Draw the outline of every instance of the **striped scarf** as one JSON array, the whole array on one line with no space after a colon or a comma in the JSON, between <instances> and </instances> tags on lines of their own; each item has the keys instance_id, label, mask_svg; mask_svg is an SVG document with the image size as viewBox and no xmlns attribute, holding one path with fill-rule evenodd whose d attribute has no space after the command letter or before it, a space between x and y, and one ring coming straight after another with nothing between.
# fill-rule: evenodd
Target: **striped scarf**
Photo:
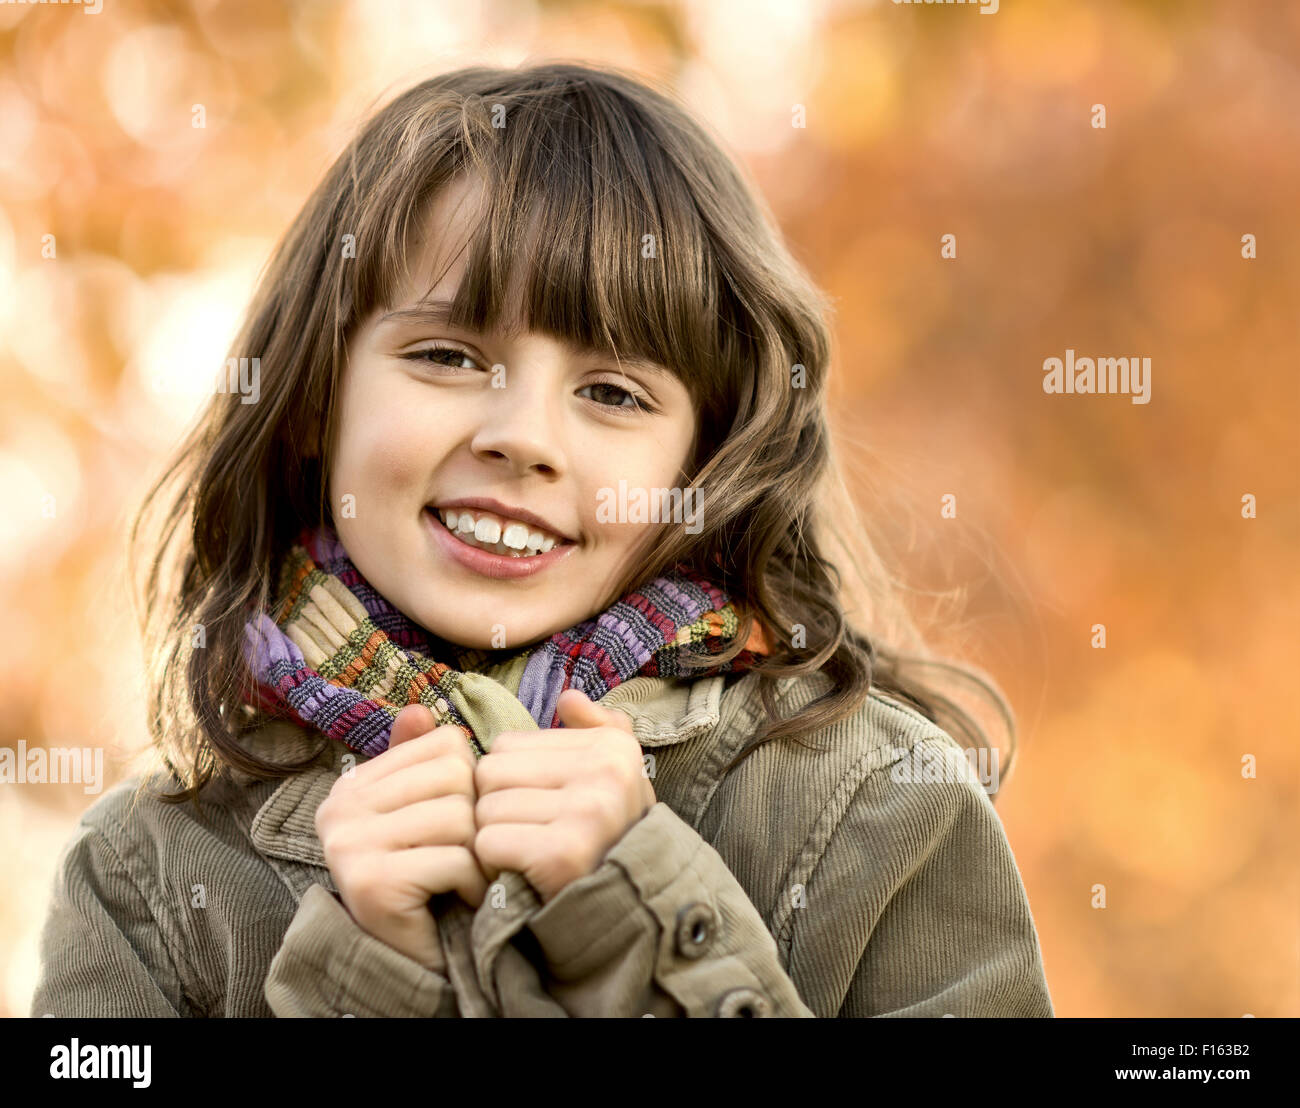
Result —
<instances>
[{"instance_id":1,"label":"striped scarf","mask_svg":"<svg viewBox=\"0 0 1300 1108\"><path fill-rule=\"evenodd\" d=\"M688 673L681 667L682 648L717 655L737 638L742 617L723 591L682 565L632 591L602 613L523 650L513 652L469 650L436 639L385 600L362 576L331 529L305 530L280 564L274 619L262 611L246 624L244 654L253 676L245 701L273 717L293 720L371 757L387 749L393 721L402 707L419 702L430 709L438 723L460 726L478 757L490 750L492 738L501 731L560 727L556 705L562 691L576 688L595 701L632 676L694 677L749 670L770 648L757 622L743 650L728 664Z\"/></svg>"}]
</instances>

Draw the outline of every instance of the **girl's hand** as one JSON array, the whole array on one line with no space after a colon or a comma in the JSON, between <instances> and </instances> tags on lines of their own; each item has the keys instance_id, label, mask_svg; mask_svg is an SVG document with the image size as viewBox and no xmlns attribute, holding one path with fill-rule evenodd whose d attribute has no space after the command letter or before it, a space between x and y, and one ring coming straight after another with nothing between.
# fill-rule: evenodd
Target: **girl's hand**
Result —
<instances>
[{"instance_id":1,"label":"girl's hand","mask_svg":"<svg viewBox=\"0 0 1300 1108\"><path fill-rule=\"evenodd\" d=\"M473 850L490 881L503 869L518 871L536 890L545 904L572 881L597 869L609 849L656 804L655 792L643 770L643 755L626 715L599 707L578 690L565 690L556 705L565 728L502 732L493 741L491 752L480 759L473 774L478 796L475 812L478 828Z\"/></svg>"},{"instance_id":2,"label":"girl's hand","mask_svg":"<svg viewBox=\"0 0 1300 1108\"><path fill-rule=\"evenodd\" d=\"M316 812L315 822L327 863L345 906L362 929L429 969L443 971L446 962L429 902L432 895L452 890L476 908L485 896L486 882L473 853L475 818L474 756L461 729L451 725L434 728L435 716L421 704L404 707L394 721L388 749L340 777Z\"/></svg>"}]
</instances>

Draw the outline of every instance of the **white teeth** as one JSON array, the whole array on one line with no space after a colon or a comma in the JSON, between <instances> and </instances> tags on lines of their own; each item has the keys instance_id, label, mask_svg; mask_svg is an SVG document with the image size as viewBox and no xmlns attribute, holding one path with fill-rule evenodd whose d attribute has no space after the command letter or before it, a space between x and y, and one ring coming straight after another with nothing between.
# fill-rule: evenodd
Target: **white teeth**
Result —
<instances>
[{"instance_id":1,"label":"white teeth","mask_svg":"<svg viewBox=\"0 0 1300 1108\"><path fill-rule=\"evenodd\" d=\"M466 543L494 553L516 557L534 556L552 550L559 540L555 537L516 521L507 521L504 528L498 520L485 515L477 520L471 510L438 509L438 514L449 530Z\"/></svg>"}]
</instances>

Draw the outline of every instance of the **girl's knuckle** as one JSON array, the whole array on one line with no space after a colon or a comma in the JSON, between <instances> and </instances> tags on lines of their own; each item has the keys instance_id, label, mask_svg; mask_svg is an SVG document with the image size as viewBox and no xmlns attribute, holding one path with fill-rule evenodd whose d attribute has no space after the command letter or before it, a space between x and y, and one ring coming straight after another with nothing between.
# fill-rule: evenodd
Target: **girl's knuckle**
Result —
<instances>
[{"instance_id":1,"label":"girl's knuckle","mask_svg":"<svg viewBox=\"0 0 1300 1108\"><path fill-rule=\"evenodd\" d=\"M472 756L467 740L460 728L454 725L444 725L436 729L434 742L435 748L440 755L451 755L461 758L467 755Z\"/></svg>"},{"instance_id":2,"label":"girl's knuckle","mask_svg":"<svg viewBox=\"0 0 1300 1108\"><path fill-rule=\"evenodd\" d=\"M588 851L588 837L582 828L576 825L570 825L561 832L554 856L558 864L564 867L573 867L579 864L580 859L584 857Z\"/></svg>"},{"instance_id":3,"label":"girl's knuckle","mask_svg":"<svg viewBox=\"0 0 1300 1108\"><path fill-rule=\"evenodd\" d=\"M493 834L491 828L479 828L475 834L472 851L469 851L478 862L496 866L501 860L501 853L497 845L497 836Z\"/></svg>"},{"instance_id":4,"label":"girl's knuckle","mask_svg":"<svg viewBox=\"0 0 1300 1108\"><path fill-rule=\"evenodd\" d=\"M355 899L372 902L377 898L377 894L380 888L380 883L373 868L363 868L352 871L348 874L348 883L351 895Z\"/></svg>"},{"instance_id":5,"label":"girl's knuckle","mask_svg":"<svg viewBox=\"0 0 1300 1108\"><path fill-rule=\"evenodd\" d=\"M473 852L479 861L484 861L502 868L508 868L518 861L519 849L509 830L498 825L493 827L481 828L475 834Z\"/></svg>"},{"instance_id":6,"label":"girl's knuckle","mask_svg":"<svg viewBox=\"0 0 1300 1108\"><path fill-rule=\"evenodd\" d=\"M473 792L475 780L475 773L473 767L460 757L454 756L446 761L446 772L448 777L449 787L455 792L463 794Z\"/></svg>"},{"instance_id":7,"label":"girl's knuckle","mask_svg":"<svg viewBox=\"0 0 1300 1108\"><path fill-rule=\"evenodd\" d=\"M317 834L323 851L327 856L339 857L343 855L343 840L333 825L328 824Z\"/></svg>"},{"instance_id":8,"label":"girl's knuckle","mask_svg":"<svg viewBox=\"0 0 1300 1108\"><path fill-rule=\"evenodd\" d=\"M609 827L615 826L622 816L623 802L621 795L610 794L606 793L600 796L600 813L603 825Z\"/></svg>"},{"instance_id":9,"label":"girl's knuckle","mask_svg":"<svg viewBox=\"0 0 1300 1108\"><path fill-rule=\"evenodd\" d=\"M624 772L622 766L611 761L607 760L595 768L594 776L598 785L606 789L616 791L621 788L624 780Z\"/></svg>"},{"instance_id":10,"label":"girl's knuckle","mask_svg":"<svg viewBox=\"0 0 1300 1108\"><path fill-rule=\"evenodd\" d=\"M602 825L608 821L612 815L615 806L614 799L607 790L600 788L593 788L584 790L579 806L580 811L592 822L598 826Z\"/></svg>"},{"instance_id":11,"label":"girl's knuckle","mask_svg":"<svg viewBox=\"0 0 1300 1108\"><path fill-rule=\"evenodd\" d=\"M475 803L471 798L462 794L459 799L453 824L454 832L457 837L457 841L467 843L472 842L477 829Z\"/></svg>"}]
</instances>

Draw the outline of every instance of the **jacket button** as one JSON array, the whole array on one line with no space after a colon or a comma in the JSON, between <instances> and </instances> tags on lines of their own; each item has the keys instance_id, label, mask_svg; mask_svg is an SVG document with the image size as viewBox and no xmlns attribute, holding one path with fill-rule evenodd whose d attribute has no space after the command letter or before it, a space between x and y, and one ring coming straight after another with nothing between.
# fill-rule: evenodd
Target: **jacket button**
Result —
<instances>
[{"instance_id":1,"label":"jacket button","mask_svg":"<svg viewBox=\"0 0 1300 1108\"><path fill-rule=\"evenodd\" d=\"M684 957L694 959L701 957L712 943L717 931L716 917L710 907L701 903L692 903L678 912L676 932L676 944L678 952Z\"/></svg>"},{"instance_id":2,"label":"jacket button","mask_svg":"<svg viewBox=\"0 0 1300 1108\"><path fill-rule=\"evenodd\" d=\"M750 988L737 988L723 995L718 1004L716 1016L724 1018L753 1018L770 1017L772 1008L767 998L760 993Z\"/></svg>"}]
</instances>

